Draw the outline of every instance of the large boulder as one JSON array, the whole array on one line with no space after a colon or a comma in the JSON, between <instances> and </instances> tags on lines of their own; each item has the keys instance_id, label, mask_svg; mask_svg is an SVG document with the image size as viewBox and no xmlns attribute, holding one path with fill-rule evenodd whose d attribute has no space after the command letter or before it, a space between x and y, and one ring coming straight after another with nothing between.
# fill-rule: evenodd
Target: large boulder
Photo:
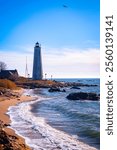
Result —
<instances>
[{"instance_id":1,"label":"large boulder","mask_svg":"<svg viewBox=\"0 0 117 150\"><path fill-rule=\"evenodd\" d=\"M66 98L70 100L99 100L99 95L98 95L95 93L90 93L80 92L76 92L78 93L73 93L69 94Z\"/></svg>"}]
</instances>

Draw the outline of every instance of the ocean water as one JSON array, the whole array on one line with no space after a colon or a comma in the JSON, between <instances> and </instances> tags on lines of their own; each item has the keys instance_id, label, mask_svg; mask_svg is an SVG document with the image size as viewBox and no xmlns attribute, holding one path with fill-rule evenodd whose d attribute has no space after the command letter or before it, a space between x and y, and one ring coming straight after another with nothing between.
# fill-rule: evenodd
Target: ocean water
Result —
<instances>
[{"instance_id":1,"label":"ocean water","mask_svg":"<svg viewBox=\"0 0 117 150\"><path fill-rule=\"evenodd\" d=\"M58 81L65 82L69 81L70 82L78 82L86 84L96 84L99 86L91 87L79 87L82 89L72 89L69 87L64 88L67 92L57 92L49 93L47 89L41 89L27 90L24 94L29 94L35 97L36 95L37 100L29 102L25 102L18 105L10 107L8 113L11 119L11 128L15 129L17 133L25 138L28 145L34 150L91 150L98 150L100 146L100 101L71 101L65 98L69 93L81 91L84 92L93 92L100 93L100 79L55 79Z\"/></svg>"}]
</instances>

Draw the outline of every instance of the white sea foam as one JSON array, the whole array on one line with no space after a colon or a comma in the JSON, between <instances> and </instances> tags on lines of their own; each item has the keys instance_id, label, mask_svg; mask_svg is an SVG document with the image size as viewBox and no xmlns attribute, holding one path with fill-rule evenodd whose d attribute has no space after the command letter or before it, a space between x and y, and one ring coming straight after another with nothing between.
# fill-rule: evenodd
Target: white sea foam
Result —
<instances>
[{"instance_id":1,"label":"white sea foam","mask_svg":"<svg viewBox=\"0 0 117 150\"><path fill-rule=\"evenodd\" d=\"M17 133L18 134L22 136L26 139L26 143L34 150L74 150L96 150L96 148L90 146L84 143L77 140L76 141L76 136L75 138L71 136L70 136L63 132L55 129L48 125L44 119L45 118L38 117L33 115L30 110L31 110L31 104L35 103L35 101L31 101L33 102L25 102L20 104L16 106L11 106L8 113L10 116L12 122L11 123L11 128L13 128ZM41 98L37 100L42 100L43 98L39 97Z\"/></svg>"}]
</instances>

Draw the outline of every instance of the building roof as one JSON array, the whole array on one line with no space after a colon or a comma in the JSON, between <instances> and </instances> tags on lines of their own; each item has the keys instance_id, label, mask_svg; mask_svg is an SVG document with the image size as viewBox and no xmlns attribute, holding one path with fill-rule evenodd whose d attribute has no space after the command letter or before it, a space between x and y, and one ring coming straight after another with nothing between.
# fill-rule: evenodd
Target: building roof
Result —
<instances>
[{"instance_id":1,"label":"building roof","mask_svg":"<svg viewBox=\"0 0 117 150\"><path fill-rule=\"evenodd\" d=\"M0 74L0 78L8 78L8 77L13 75L16 74L18 75L18 73L16 69L14 70L1 70Z\"/></svg>"}]
</instances>

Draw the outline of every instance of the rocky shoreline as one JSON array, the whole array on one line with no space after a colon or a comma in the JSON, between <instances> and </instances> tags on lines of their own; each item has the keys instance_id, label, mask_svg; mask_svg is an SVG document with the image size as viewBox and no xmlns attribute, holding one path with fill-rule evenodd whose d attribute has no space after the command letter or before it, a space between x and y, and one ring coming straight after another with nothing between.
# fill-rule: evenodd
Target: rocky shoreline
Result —
<instances>
[{"instance_id":1,"label":"rocky shoreline","mask_svg":"<svg viewBox=\"0 0 117 150\"><path fill-rule=\"evenodd\" d=\"M21 82L17 81L16 84L21 87L24 88L30 89L39 88L48 88L59 87L63 88L64 87L77 87L75 88L81 87L85 87L83 86L90 87L94 87L99 85L93 84L85 84L77 82L61 82L54 80L42 80L40 81L36 80L38 81L34 80L36 81L30 80L27 81Z\"/></svg>"},{"instance_id":2,"label":"rocky shoreline","mask_svg":"<svg viewBox=\"0 0 117 150\"><path fill-rule=\"evenodd\" d=\"M6 89L0 89L0 96L1 96L9 98L18 98L22 95L20 93L16 92L12 91L14 90Z\"/></svg>"},{"instance_id":3,"label":"rocky shoreline","mask_svg":"<svg viewBox=\"0 0 117 150\"><path fill-rule=\"evenodd\" d=\"M8 128L10 121L8 115L5 115L9 107L10 106L15 105L20 102L27 101L31 100L32 98L28 96L24 96L24 98L22 98L22 92L20 92L8 89L2 89L1 87L0 92L0 120L1 118L0 125L0 150L30 150L30 148L26 145L24 140L22 140L22 138L15 134L14 131L7 131L10 129ZM47 91L52 92L66 92L66 89L64 88L68 87L79 90L80 88L85 86L88 87L93 87L97 86L97 85L77 83L75 82L62 82L47 80L38 81L34 81L30 80L32 81L21 82L17 82L16 85L19 87L27 89L42 88L46 88L50 89ZM79 97L78 93L74 95L74 93L72 93L67 96L68 99L73 100L81 99L86 99L91 98L91 96L96 100L99 100L99 95L95 95L95 93L91 95L91 93L86 97L86 93L80 93L80 96L82 97ZM3 104L5 108L2 108ZM20 89L19 91L21 91ZM10 130L12 130L11 128ZM95 99L96 98L98 99Z\"/></svg>"},{"instance_id":4,"label":"rocky shoreline","mask_svg":"<svg viewBox=\"0 0 117 150\"><path fill-rule=\"evenodd\" d=\"M16 134L14 130L10 128L10 119L8 115L5 113L7 112L9 107L12 106L13 106L19 103L20 102L29 101L34 99L31 97L22 95L23 91L24 91L23 89L17 90L1 89L0 90L0 150L30 150L30 148L25 144L25 140L21 137Z\"/></svg>"},{"instance_id":5,"label":"rocky shoreline","mask_svg":"<svg viewBox=\"0 0 117 150\"><path fill-rule=\"evenodd\" d=\"M0 150L31 150L23 143L22 142L17 136L8 134L6 130L4 129L8 126L10 125L8 124L4 124L4 122L0 120Z\"/></svg>"}]
</instances>

